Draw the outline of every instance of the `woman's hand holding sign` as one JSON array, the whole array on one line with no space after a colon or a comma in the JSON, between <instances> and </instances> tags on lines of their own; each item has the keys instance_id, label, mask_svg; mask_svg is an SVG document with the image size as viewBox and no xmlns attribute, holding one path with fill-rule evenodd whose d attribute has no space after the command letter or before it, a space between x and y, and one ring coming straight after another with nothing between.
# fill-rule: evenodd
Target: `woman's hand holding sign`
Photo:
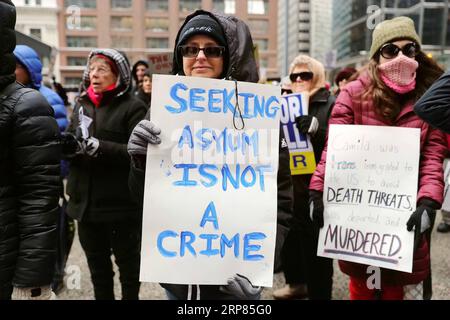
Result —
<instances>
[{"instance_id":1,"label":"woman's hand holding sign","mask_svg":"<svg viewBox=\"0 0 450 320\"><path fill-rule=\"evenodd\" d=\"M145 161L147 153L147 147L149 143L155 145L161 144L161 140L158 136L161 132L161 130L149 120L141 120L137 125L132 132L128 144L127 148L128 152L132 159L135 166L140 169L145 169Z\"/></svg>"}]
</instances>

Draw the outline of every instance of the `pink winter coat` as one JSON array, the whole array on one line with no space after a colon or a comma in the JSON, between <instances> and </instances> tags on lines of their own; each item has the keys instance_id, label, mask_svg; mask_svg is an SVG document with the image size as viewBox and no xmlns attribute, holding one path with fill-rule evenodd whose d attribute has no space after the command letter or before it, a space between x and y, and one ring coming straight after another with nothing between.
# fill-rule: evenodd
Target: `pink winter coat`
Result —
<instances>
[{"instance_id":1,"label":"pink winter coat","mask_svg":"<svg viewBox=\"0 0 450 320\"><path fill-rule=\"evenodd\" d=\"M429 198L441 204L443 200L444 183L443 178L443 162L447 147L446 136L440 131L432 128L415 114L413 110L413 103L406 104L393 123L389 122L375 112L372 100L361 100L361 95L365 92L371 81L366 73L350 83L342 90L336 102L329 120L329 125L336 124L348 124L421 128L420 143L420 151L421 155L419 169L418 194L417 198L418 202L423 198ZM414 255L413 270L412 274L390 270L382 269L382 282L391 285L401 285L418 283L425 279L429 273L430 267L429 246L426 237L422 237L422 242ZM325 146L321 159L311 180L310 189L323 192L327 151L327 146ZM360 264L343 261L339 261L340 269L350 276L361 278L367 278L367 266Z\"/></svg>"}]
</instances>

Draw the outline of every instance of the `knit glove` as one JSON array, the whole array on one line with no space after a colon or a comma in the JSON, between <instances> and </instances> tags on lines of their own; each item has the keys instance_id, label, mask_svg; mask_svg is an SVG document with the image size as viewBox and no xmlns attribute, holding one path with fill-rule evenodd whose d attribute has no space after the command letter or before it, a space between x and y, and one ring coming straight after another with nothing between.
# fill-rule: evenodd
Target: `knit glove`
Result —
<instances>
[{"instance_id":1,"label":"knit glove","mask_svg":"<svg viewBox=\"0 0 450 320\"><path fill-rule=\"evenodd\" d=\"M249 279L241 275L237 274L232 278L228 279L228 284L220 287L220 291L231 296L236 299L241 300L259 300L263 289L262 287L257 287L253 286Z\"/></svg>"},{"instance_id":2,"label":"knit glove","mask_svg":"<svg viewBox=\"0 0 450 320\"><path fill-rule=\"evenodd\" d=\"M99 140L94 137L90 137L84 140L83 139L82 145L87 155L91 156L92 157L97 157L98 155L99 148L100 144Z\"/></svg>"},{"instance_id":3,"label":"knit glove","mask_svg":"<svg viewBox=\"0 0 450 320\"><path fill-rule=\"evenodd\" d=\"M45 287L25 288L14 287L13 290L11 298L13 300L53 300L57 299L55 293L51 290L50 286L43 286Z\"/></svg>"},{"instance_id":4,"label":"knit glove","mask_svg":"<svg viewBox=\"0 0 450 320\"><path fill-rule=\"evenodd\" d=\"M63 132L61 133L60 144L62 149L62 153L65 158L72 158L80 154L84 154L84 149L81 141L76 138L77 137L72 134L67 132Z\"/></svg>"},{"instance_id":5,"label":"knit glove","mask_svg":"<svg viewBox=\"0 0 450 320\"><path fill-rule=\"evenodd\" d=\"M431 199L424 198L418 203L418 207L416 209L411 215L407 223L407 230L410 231L414 230L414 251L418 248L421 238L421 234L431 227L435 220L436 210L433 208L439 208L439 204Z\"/></svg>"},{"instance_id":6,"label":"knit glove","mask_svg":"<svg viewBox=\"0 0 450 320\"><path fill-rule=\"evenodd\" d=\"M309 134L314 135L317 131L319 127L319 123L317 118L313 116L309 115L302 115L304 116L300 116L295 119L297 127L300 133L305 134Z\"/></svg>"},{"instance_id":7,"label":"knit glove","mask_svg":"<svg viewBox=\"0 0 450 320\"><path fill-rule=\"evenodd\" d=\"M129 140L127 148L128 152L132 159L133 163L139 167L145 166L145 160L147 153L147 148L149 144L157 145L161 143L161 139L157 136L161 134L161 130L149 120L141 120L136 126L133 130Z\"/></svg>"},{"instance_id":8,"label":"knit glove","mask_svg":"<svg viewBox=\"0 0 450 320\"><path fill-rule=\"evenodd\" d=\"M312 190L310 190L309 194L310 216L310 217L312 221L318 228L322 228L324 225L324 212L323 193L318 191Z\"/></svg>"}]
</instances>

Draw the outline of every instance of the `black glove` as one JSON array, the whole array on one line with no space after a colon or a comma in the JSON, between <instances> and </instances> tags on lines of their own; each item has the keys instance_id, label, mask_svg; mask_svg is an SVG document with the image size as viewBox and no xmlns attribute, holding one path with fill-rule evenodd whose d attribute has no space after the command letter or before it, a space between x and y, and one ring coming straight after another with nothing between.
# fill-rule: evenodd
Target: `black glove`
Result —
<instances>
[{"instance_id":1,"label":"black glove","mask_svg":"<svg viewBox=\"0 0 450 320\"><path fill-rule=\"evenodd\" d=\"M220 291L229 295L236 299L243 300L259 300L263 289L262 287L257 287L253 286L249 279L241 275L237 274L232 278L228 279L228 284L224 286L220 286Z\"/></svg>"},{"instance_id":2,"label":"black glove","mask_svg":"<svg viewBox=\"0 0 450 320\"><path fill-rule=\"evenodd\" d=\"M300 133L305 134L313 134L313 135L317 132L319 125L317 118L313 116L309 115L302 115L304 116L300 116L295 119L297 127Z\"/></svg>"},{"instance_id":3,"label":"black glove","mask_svg":"<svg viewBox=\"0 0 450 320\"><path fill-rule=\"evenodd\" d=\"M435 220L436 212L435 208L439 208L440 206L438 203L430 199L424 198L418 203L418 207L416 209L411 215L407 223L407 230L410 231L414 230L414 251L416 251L420 243L422 233L423 233L433 225Z\"/></svg>"},{"instance_id":4,"label":"black glove","mask_svg":"<svg viewBox=\"0 0 450 320\"><path fill-rule=\"evenodd\" d=\"M62 152L64 157L69 158L76 156L78 154L83 154L84 150L82 146L82 141L78 140L75 135L72 134L67 132L62 132L61 134L61 138L60 143L62 148Z\"/></svg>"},{"instance_id":5,"label":"black glove","mask_svg":"<svg viewBox=\"0 0 450 320\"><path fill-rule=\"evenodd\" d=\"M322 228L324 225L324 212L323 193L318 191L312 190L311 189L309 193L310 199L309 198L310 211L310 215L311 219L315 225L319 228Z\"/></svg>"}]
</instances>

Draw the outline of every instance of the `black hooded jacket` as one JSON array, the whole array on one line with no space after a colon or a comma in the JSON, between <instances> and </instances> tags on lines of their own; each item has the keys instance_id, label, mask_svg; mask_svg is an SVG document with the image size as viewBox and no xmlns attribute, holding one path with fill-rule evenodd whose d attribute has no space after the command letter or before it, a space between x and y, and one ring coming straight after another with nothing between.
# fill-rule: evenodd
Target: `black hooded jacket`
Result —
<instances>
[{"instance_id":1,"label":"black hooded jacket","mask_svg":"<svg viewBox=\"0 0 450 320\"><path fill-rule=\"evenodd\" d=\"M450 71L448 71L440 77L425 93L416 103L414 107L414 110L417 115L432 126L450 135Z\"/></svg>"},{"instance_id":2,"label":"black hooded jacket","mask_svg":"<svg viewBox=\"0 0 450 320\"><path fill-rule=\"evenodd\" d=\"M186 18L185 24L194 17L201 14L207 14L217 21L223 29L228 46L229 61L227 71L225 77L239 81L257 82L259 78L253 52L253 44L249 30L246 24L237 18L229 16L224 16L201 10L197 10ZM293 191L289 161L289 151L285 142L282 130L280 130L279 157L279 167L277 180L278 184L278 204L276 245L275 260L279 259L280 253L291 222L293 207ZM203 300L222 299L229 299L230 297L221 292L218 285L186 285L160 284L166 289L176 296L179 299L199 299ZM144 189L144 180L145 172L139 169L133 168L130 175L130 185L131 191L137 198L142 205ZM173 69L172 74L183 74L183 70L182 61L177 61L177 46L175 46ZM180 270L168 270L168 272L180 272ZM180 31L176 39L177 44L180 36ZM149 119L149 112L145 118Z\"/></svg>"},{"instance_id":3,"label":"black hooded jacket","mask_svg":"<svg viewBox=\"0 0 450 320\"><path fill-rule=\"evenodd\" d=\"M16 83L14 74L15 62L12 52L15 46L15 38L14 29L16 13L12 3L0 0L0 39L1 43L0 56L0 300L9 298L12 286L21 287L37 287L50 285L53 277L56 255L56 222L59 208L58 203L60 192L60 160L59 131L52 108L40 93Z\"/></svg>"},{"instance_id":4,"label":"black hooded jacket","mask_svg":"<svg viewBox=\"0 0 450 320\"><path fill-rule=\"evenodd\" d=\"M133 129L139 121L143 119L147 109L143 102L132 95L129 91L131 80L129 65L121 54L115 50L107 49L95 49L88 58L88 66L92 57L97 54L103 54L115 62L119 72L119 78L117 88L106 93L99 106L95 107L86 92L90 84L89 74L87 66L84 75L83 87L84 91L76 103L69 126L67 131L75 135L79 124L79 110L83 110L84 115L92 119L92 123L89 127L89 134L99 140L99 149L97 157L91 157L87 155L79 155L71 159L67 190L70 199L67 209L69 216L79 221L109 222L127 219L140 219L139 207L132 200L128 187L128 176L130 168L130 160L127 150L127 143Z\"/></svg>"}]
</instances>

